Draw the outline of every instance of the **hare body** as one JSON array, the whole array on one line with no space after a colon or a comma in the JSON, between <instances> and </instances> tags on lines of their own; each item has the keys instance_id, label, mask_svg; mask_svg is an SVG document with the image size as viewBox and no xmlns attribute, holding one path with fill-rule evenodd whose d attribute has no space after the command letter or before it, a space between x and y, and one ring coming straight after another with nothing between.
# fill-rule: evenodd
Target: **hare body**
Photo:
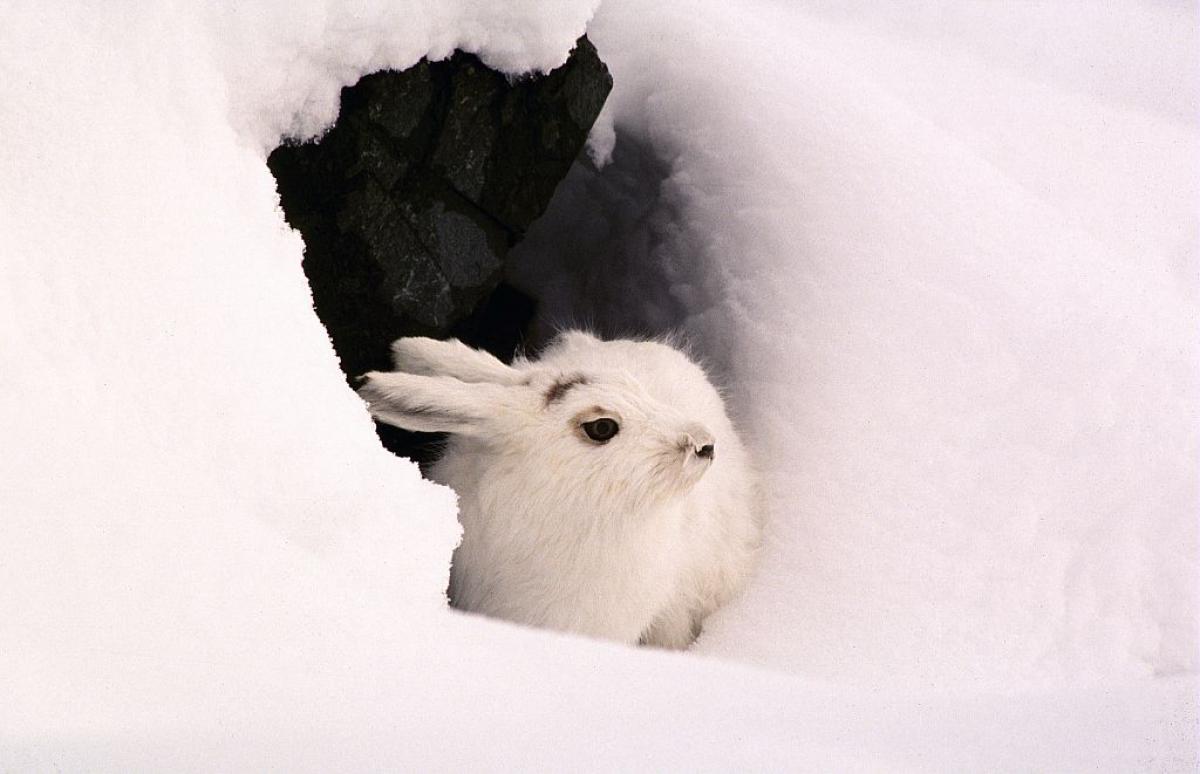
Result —
<instances>
[{"instance_id":1,"label":"hare body","mask_svg":"<svg viewBox=\"0 0 1200 774\"><path fill-rule=\"evenodd\" d=\"M377 419L413 430L443 430L452 433L443 457L428 471L432 479L456 490L464 538L452 561L450 596L456 607L526 624L628 642L683 649L694 640L705 617L735 594L749 578L761 532L757 485L747 455L725 411L721 397L700 368L676 348L657 342L600 339L573 331L559 337L537 361L518 360L512 367L460 343L417 338L400 339L392 346L398 372L367 374L360 391Z\"/></svg>"}]
</instances>

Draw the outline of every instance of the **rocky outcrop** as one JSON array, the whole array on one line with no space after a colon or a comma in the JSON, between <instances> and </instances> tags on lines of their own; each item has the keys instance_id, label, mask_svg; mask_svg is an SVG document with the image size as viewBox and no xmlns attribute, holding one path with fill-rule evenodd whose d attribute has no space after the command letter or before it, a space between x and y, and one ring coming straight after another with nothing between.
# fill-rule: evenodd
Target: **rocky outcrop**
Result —
<instances>
[{"instance_id":1,"label":"rocky outcrop","mask_svg":"<svg viewBox=\"0 0 1200 774\"><path fill-rule=\"evenodd\" d=\"M402 335L458 336L510 358L534 303L501 283L506 254L547 206L556 187L578 155L610 89L611 77L587 37L581 38L566 64L548 74L513 80L485 66L476 56L460 52L441 62L424 61L403 72L377 72L342 90L340 118L319 142L281 145L268 157L288 222L302 233L306 247L303 267L311 285L316 311L327 328L348 379L369 370L389 368L388 343ZM391 439L389 446L407 452L405 444Z\"/></svg>"}]
</instances>

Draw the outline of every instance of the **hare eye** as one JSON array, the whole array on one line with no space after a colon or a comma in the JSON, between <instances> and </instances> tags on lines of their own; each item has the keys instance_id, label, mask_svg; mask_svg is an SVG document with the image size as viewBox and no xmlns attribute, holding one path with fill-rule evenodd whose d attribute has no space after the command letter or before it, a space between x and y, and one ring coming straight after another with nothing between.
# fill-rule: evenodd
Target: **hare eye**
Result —
<instances>
[{"instance_id":1,"label":"hare eye","mask_svg":"<svg viewBox=\"0 0 1200 774\"><path fill-rule=\"evenodd\" d=\"M586 434L590 439L599 443L605 443L613 438L619 432L619 425L615 420L608 418L601 418L596 420L583 423L582 426Z\"/></svg>"}]
</instances>

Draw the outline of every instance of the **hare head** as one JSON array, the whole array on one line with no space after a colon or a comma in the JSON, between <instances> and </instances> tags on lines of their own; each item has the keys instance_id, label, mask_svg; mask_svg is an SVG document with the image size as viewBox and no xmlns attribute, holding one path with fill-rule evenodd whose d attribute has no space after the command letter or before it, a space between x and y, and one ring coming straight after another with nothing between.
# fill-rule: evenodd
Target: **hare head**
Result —
<instances>
[{"instance_id":1,"label":"hare head","mask_svg":"<svg viewBox=\"0 0 1200 774\"><path fill-rule=\"evenodd\" d=\"M396 372L366 374L359 391L377 420L413 430L451 433L445 454L428 470L430 477L457 490L463 538L451 565L449 595L455 607L524 623L628 642L680 648L693 641L703 619L739 589L748 577L761 530L755 480L744 449L724 410L723 401L700 367L669 344L630 340L602 341L581 332L562 334L536 361L520 358L511 366L458 342L405 337L392 344Z\"/></svg>"},{"instance_id":2,"label":"hare head","mask_svg":"<svg viewBox=\"0 0 1200 774\"><path fill-rule=\"evenodd\" d=\"M470 457L474 477L491 481L488 496L548 504L564 513L605 512L633 514L694 488L719 456L719 423L724 418L720 399L699 368L672 347L653 342L605 341L574 331L558 338L537 361L519 359L511 366L459 342L414 338L399 339L392 347L397 371L366 373L358 390L377 420L409 430L452 433L451 452Z\"/></svg>"}]
</instances>

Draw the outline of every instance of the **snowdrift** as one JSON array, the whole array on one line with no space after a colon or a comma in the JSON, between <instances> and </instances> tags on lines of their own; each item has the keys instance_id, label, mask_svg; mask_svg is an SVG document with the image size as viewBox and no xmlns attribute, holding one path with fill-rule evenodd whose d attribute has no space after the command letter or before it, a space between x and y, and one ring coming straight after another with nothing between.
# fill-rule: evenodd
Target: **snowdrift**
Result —
<instances>
[{"instance_id":1,"label":"snowdrift","mask_svg":"<svg viewBox=\"0 0 1200 774\"><path fill-rule=\"evenodd\" d=\"M535 768L1194 768L1196 764L1197 435L1196 10L1155 5L1027 10L912 3L903 13L837 5L423 2L145 11L135 18L98 8L13 6L0 38L0 437L0 762L11 768ZM282 136L314 136L335 119L338 88L365 73L467 49L512 74L556 67L585 27L615 75L615 90L591 145L600 170L576 169L526 245L514 280L543 298L543 325L574 318L606 326L681 327L725 382L770 484L773 527L760 576L744 599L713 621L694 655L630 650L452 614L442 596L458 530L453 496L380 448L361 403L345 387L303 281L300 239L285 226L264 157Z\"/></svg>"}]
</instances>

